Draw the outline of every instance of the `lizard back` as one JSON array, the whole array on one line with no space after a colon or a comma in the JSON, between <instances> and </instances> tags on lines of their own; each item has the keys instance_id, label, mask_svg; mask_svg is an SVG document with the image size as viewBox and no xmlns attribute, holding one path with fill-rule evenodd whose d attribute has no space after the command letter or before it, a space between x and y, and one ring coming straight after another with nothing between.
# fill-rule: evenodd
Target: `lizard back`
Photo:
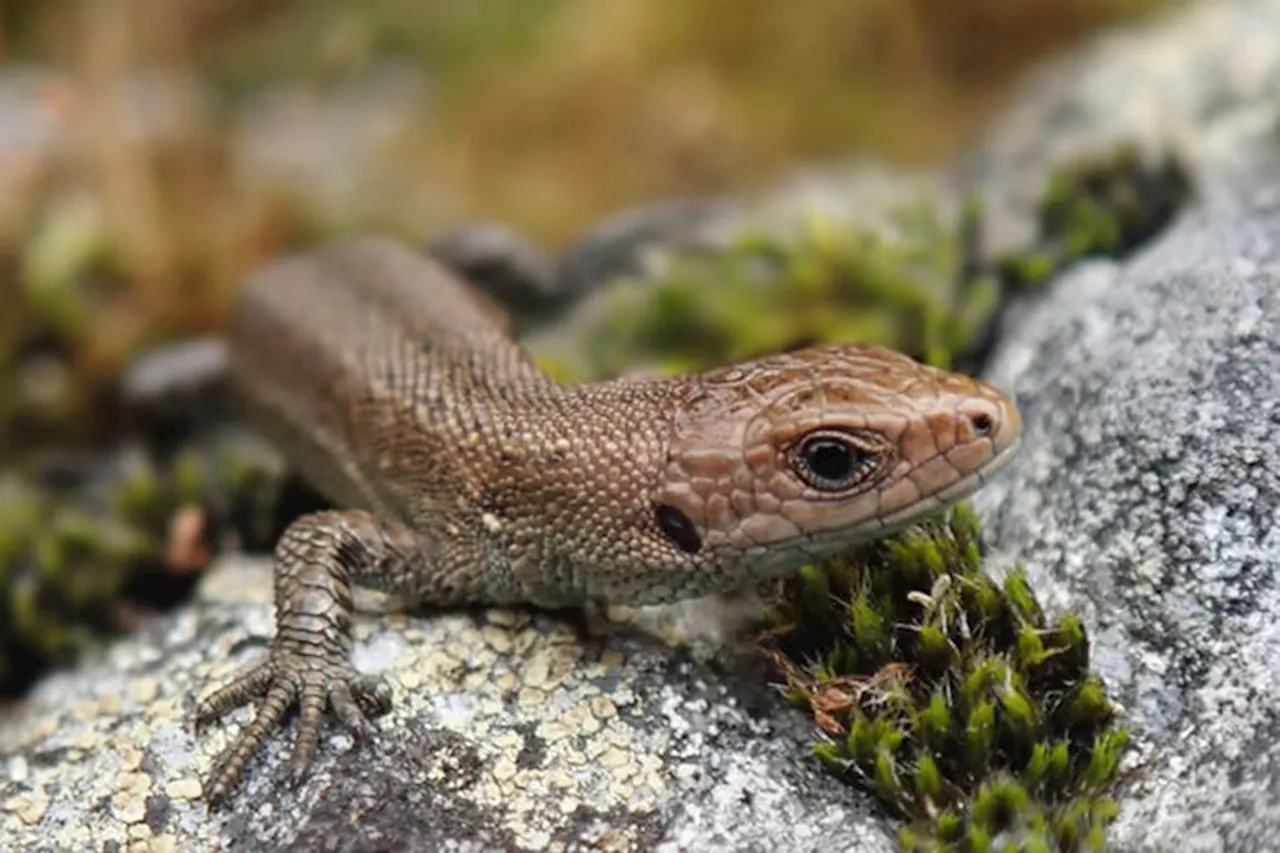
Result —
<instances>
[{"instance_id":1,"label":"lizard back","mask_svg":"<svg viewBox=\"0 0 1280 853\"><path fill-rule=\"evenodd\" d=\"M505 314L483 294L462 283L436 262L386 238L363 237L274 262L250 278L243 287L232 326L232 378L244 405L269 437L288 448L298 469L333 501L404 514L380 488L377 468L427 466L440 475L449 435L462 436L483 411L548 391L554 385L511 340ZM448 476L437 476L436 481L448 487Z\"/></svg>"}]
</instances>

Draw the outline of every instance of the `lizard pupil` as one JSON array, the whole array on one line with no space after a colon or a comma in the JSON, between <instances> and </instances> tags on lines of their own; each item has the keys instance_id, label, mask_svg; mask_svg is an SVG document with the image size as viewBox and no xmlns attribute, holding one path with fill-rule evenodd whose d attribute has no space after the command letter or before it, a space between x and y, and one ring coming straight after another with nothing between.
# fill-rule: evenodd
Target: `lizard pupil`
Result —
<instances>
[{"instance_id":1,"label":"lizard pupil","mask_svg":"<svg viewBox=\"0 0 1280 853\"><path fill-rule=\"evenodd\" d=\"M687 515L677 508L668 504L661 504L656 507L656 518L659 526L665 535L677 545L681 550L691 554L696 553L701 549L702 543L697 531L692 522Z\"/></svg>"}]
</instances>

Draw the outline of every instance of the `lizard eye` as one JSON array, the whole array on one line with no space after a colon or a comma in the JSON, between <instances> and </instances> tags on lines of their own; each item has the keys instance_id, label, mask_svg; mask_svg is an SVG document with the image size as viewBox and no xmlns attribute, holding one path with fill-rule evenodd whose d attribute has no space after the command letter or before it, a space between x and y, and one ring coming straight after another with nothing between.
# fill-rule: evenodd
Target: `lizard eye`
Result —
<instances>
[{"instance_id":1,"label":"lizard eye","mask_svg":"<svg viewBox=\"0 0 1280 853\"><path fill-rule=\"evenodd\" d=\"M824 491L846 491L860 482L876 469L876 454L844 432L825 430L812 433L799 443L791 455L792 465L798 475L811 487Z\"/></svg>"}]
</instances>

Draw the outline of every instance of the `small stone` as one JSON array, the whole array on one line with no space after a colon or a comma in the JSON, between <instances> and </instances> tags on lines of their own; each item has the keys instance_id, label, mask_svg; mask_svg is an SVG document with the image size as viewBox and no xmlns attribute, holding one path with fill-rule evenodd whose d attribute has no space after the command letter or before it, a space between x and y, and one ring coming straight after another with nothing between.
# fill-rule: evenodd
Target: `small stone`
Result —
<instances>
[{"instance_id":1,"label":"small stone","mask_svg":"<svg viewBox=\"0 0 1280 853\"><path fill-rule=\"evenodd\" d=\"M177 699L169 699L152 704L148 710L151 718L158 721L178 719L185 717L185 713L181 708Z\"/></svg>"},{"instance_id":2,"label":"small stone","mask_svg":"<svg viewBox=\"0 0 1280 853\"><path fill-rule=\"evenodd\" d=\"M556 772L547 777L546 782L552 789L563 790L575 787L575 780L568 774L561 772Z\"/></svg>"},{"instance_id":3,"label":"small stone","mask_svg":"<svg viewBox=\"0 0 1280 853\"><path fill-rule=\"evenodd\" d=\"M615 768L620 767L628 763L630 759L629 755L621 750L616 748L608 748L597 757L597 762L603 766Z\"/></svg>"},{"instance_id":4,"label":"small stone","mask_svg":"<svg viewBox=\"0 0 1280 853\"><path fill-rule=\"evenodd\" d=\"M571 733L570 729L561 723L556 721L550 721L540 725L537 731L538 736L550 743L556 742L568 737Z\"/></svg>"},{"instance_id":5,"label":"small stone","mask_svg":"<svg viewBox=\"0 0 1280 853\"><path fill-rule=\"evenodd\" d=\"M542 635L535 630L531 629L527 629L522 631L513 638L513 652L517 655L524 657L542 640Z\"/></svg>"},{"instance_id":6,"label":"small stone","mask_svg":"<svg viewBox=\"0 0 1280 853\"><path fill-rule=\"evenodd\" d=\"M131 772L123 776L118 790L121 794L144 795L150 792L152 781L148 774L140 772Z\"/></svg>"},{"instance_id":7,"label":"small stone","mask_svg":"<svg viewBox=\"0 0 1280 853\"><path fill-rule=\"evenodd\" d=\"M203 792L203 786L197 778L191 777L185 777L170 782L166 787L166 792L171 798L181 800L194 801L200 798Z\"/></svg>"},{"instance_id":8,"label":"small stone","mask_svg":"<svg viewBox=\"0 0 1280 853\"><path fill-rule=\"evenodd\" d=\"M145 798L135 796L131 794L121 794L113 798L111 808L112 814L115 819L124 823L135 823L144 820L146 812Z\"/></svg>"},{"instance_id":9,"label":"small stone","mask_svg":"<svg viewBox=\"0 0 1280 853\"><path fill-rule=\"evenodd\" d=\"M581 801L573 797L566 797L560 801L559 808L562 814L568 815L574 813L581 806Z\"/></svg>"},{"instance_id":10,"label":"small stone","mask_svg":"<svg viewBox=\"0 0 1280 853\"><path fill-rule=\"evenodd\" d=\"M495 762L492 774L494 778L500 782L510 781L514 777L518 769L514 761L503 758Z\"/></svg>"},{"instance_id":11,"label":"small stone","mask_svg":"<svg viewBox=\"0 0 1280 853\"><path fill-rule=\"evenodd\" d=\"M522 670L521 675L524 684L529 687L543 687L547 685L550 667L550 657L545 653L541 653L531 659L528 665Z\"/></svg>"},{"instance_id":12,"label":"small stone","mask_svg":"<svg viewBox=\"0 0 1280 853\"><path fill-rule=\"evenodd\" d=\"M511 632L499 626L488 625L481 628L481 635L487 645L500 654L506 654L511 652L513 645Z\"/></svg>"},{"instance_id":13,"label":"small stone","mask_svg":"<svg viewBox=\"0 0 1280 853\"><path fill-rule=\"evenodd\" d=\"M131 684L130 689L130 694L131 698L135 703L143 705L148 704L155 699L158 693L158 683L153 679L139 679Z\"/></svg>"},{"instance_id":14,"label":"small stone","mask_svg":"<svg viewBox=\"0 0 1280 853\"><path fill-rule=\"evenodd\" d=\"M126 771L135 771L140 767L143 756L142 750L131 744L127 744L119 747L119 753L122 769Z\"/></svg>"},{"instance_id":15,"label":"small stone","mask_svg":"<svg viewBox=\"0 0 1280 853\"><path fill-rule=\"evenodd\" d=\"M523 747L524 741L523 737L517 732L509 730L501 733L493 738L491 742L493 746L508 751L517 751Z\"/></svg>"},{"instance_id":16,"label":"small stone","mask_svg":"<svg viewBox=\"0 0 1280 853\"><path fill-rule=\"evenodd\" d=\"M42 819L49 806L49 799L44 794L38 794L19 799L16 814L21 821L28 825L38 824Z\"/></svg>"},{"instance_id":17,"label":"small stone","mask_svg":"<svg viewBox=\"0 0 1280 853\"><path fill-rule=\"evenodd\" d=\"M673 771L676 780L685 785L690 786L697 782L702 776L702 768L695 764L687 763L683 763L676 766Z\"/></svg>"},{"instance_id":18,"label":"small stone","mask_svg":"<svg viewBox=\"0 0 1280 853\"><path fill-rule=\"evenodd\" d=\"M509 609L501 608L494 608L486 612L486 619L491 625L506 628L516 627L520 621L519 614Z\"/></svg>"},{"instance_id":19,"label":"small stone","mask_svg":"<svg viewBox=\"0 0 1280 853\"><path fill-rule=\"evenodd\" d=\"M491 680L487 671L475 671L466 675L462 680L461 686L466 692L473 693L482 690Z\"/></svg>"}]
</instances>

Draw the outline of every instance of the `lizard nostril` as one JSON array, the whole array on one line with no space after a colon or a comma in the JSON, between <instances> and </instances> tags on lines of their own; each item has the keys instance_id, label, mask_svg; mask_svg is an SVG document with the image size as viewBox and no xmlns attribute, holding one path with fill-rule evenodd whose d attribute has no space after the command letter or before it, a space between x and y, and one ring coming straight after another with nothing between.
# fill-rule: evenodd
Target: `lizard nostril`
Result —
<instances>
[{"instance_id":1,"label":"lizard nostril","mask_svg":"<svg viewBox=\"0 0 1280 853\"><path fill-rule=\"evenodd\" d=\"M994 429L994 421L991 415L986 412L975 412L969 415L970 422L976 435L980 437L989 437L992 433Z\"/></svg>"}]
</instances>

